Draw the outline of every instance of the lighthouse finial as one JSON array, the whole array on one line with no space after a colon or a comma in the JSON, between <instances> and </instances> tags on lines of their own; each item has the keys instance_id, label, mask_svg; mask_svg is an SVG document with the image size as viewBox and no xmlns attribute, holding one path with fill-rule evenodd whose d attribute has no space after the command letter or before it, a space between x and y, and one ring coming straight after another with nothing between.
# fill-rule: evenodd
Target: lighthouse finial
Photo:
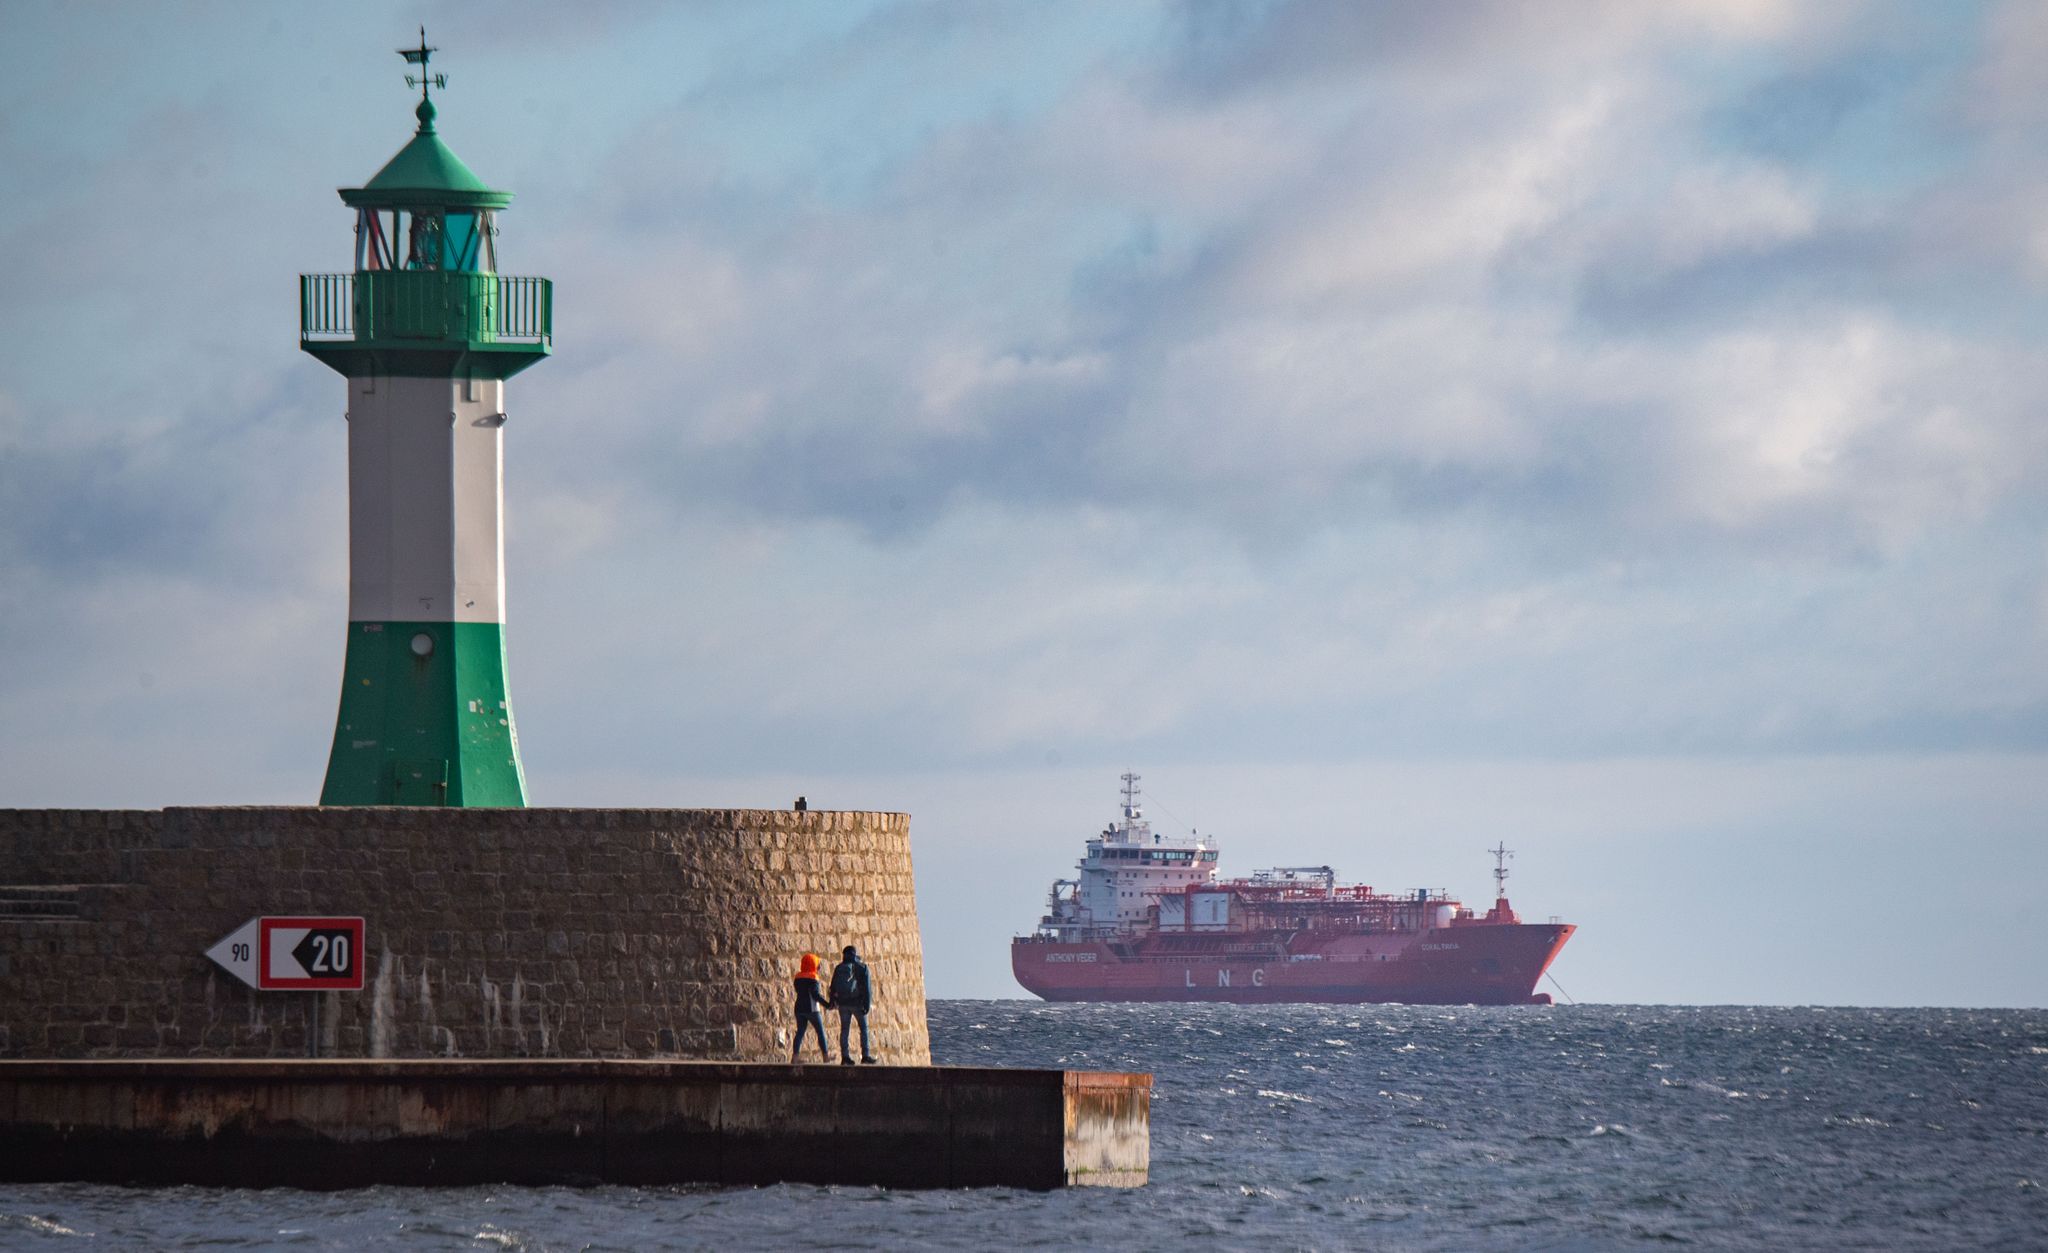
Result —
<instances>
[{"instance_id":1,"label":"lighthouse finial","mask_svg":"<svg viewBox=\"0 0 2048 1253\"><path fill-rule=\"evenodd\" d=\"M429 95L429 86L445 89L447 82L446 74L430 74L427 70L431 56L437 49L426 45L423 24L420 28L420 43L417 48L399 49L399 53L409 65L418 65L422 69L417 77L411 74L404 76L408 88L416 86L421 90L422 99L415 111L420 123L420 132L431 132L435 110Z\"/></svg>"}]
</instances>

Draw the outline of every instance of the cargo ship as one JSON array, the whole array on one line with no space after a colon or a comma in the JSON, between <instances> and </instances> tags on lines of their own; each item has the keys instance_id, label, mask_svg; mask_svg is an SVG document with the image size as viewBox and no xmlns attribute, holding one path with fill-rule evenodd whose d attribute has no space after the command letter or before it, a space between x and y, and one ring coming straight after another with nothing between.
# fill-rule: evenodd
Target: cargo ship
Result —
<instances>
[{"instance_id":1,"label":"cargo ship","mask_svg":"<svg viewBox=\"0 0 2048 1253\"><path fill-rule=\"evenodd\" d=\"M1022 987L1048 1001L1199 1001L1245 1003L1549 1004L1536 987L1575 928L1560 921L1524 923L1506 895L1508 848L1493 848L1496 897L1483 915L1441 891L1381 893L1368 886L1341 883L1328 866L1274 868L1239 879L1221 879L1214 840L1154 831L1139 803L1138 774L1124 773L1121 816L1087 841L1077 878L1054 881L1046 912L1033 933L1012 940L1012 971Z\"/></svg>"}]
</instances>

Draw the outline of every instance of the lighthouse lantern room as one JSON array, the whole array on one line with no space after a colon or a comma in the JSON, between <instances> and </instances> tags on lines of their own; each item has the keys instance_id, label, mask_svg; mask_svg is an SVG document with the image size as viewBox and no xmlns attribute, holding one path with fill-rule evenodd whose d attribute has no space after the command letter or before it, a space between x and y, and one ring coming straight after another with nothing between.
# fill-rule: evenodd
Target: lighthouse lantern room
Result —
<instances>
[{"instance_id":1,"label":"lighthouse lantern room","mask_svg":"<svg viewBox=\"0 0 2048 1253\"><path fill-rule=\"evenodd\" d=\"M345 377L347 390L350 569L348 634L339 712L320 804L522 806L527 796L506 680L504 637L503 437L506 379L550 354L552 285L546 279L498 274L496 217L512 198L480 181L437 135L431 89L446 86L445 76L428 72L432 54L422 31L419 46L400 52L418 70L405 81L420 90L416 134L366 185L339 193L356 215L354 272L301 275L301 347Z\"/></svg>"}]
</instances>

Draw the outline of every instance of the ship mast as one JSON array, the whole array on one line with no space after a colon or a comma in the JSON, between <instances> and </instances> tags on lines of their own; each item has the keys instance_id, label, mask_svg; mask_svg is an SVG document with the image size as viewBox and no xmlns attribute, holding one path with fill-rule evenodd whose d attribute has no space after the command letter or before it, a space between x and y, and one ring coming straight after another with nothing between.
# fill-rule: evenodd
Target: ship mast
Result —
<instances>
[{"instance_id":1,"label":"ship mast","mask_svg":"<svg viewBox=\"0 0 2048 1253\"><path fill-rule=\"evenodd\" d=\"M1135 773L1127 771L1121 775L1124 816L1128 819L1136 816L1137 799L1140 793L1137 785L1141 776Z\"/></svg>"},{"instance_id":2,"label":"ship mast","mask_svg":"<svg viewBox=\"0 0 2048 1253\"><path fill-rule=\"evenodd\" d=\"M1496 900L1505 900L1505 882L1509 874L1505 865L1506 860L1514 856L1514 852L1505 848L1504 840L1495 849L1485 850L1496 858L1496 868L1492 873L1496 881Z\"/></svg>"}]
</instances>

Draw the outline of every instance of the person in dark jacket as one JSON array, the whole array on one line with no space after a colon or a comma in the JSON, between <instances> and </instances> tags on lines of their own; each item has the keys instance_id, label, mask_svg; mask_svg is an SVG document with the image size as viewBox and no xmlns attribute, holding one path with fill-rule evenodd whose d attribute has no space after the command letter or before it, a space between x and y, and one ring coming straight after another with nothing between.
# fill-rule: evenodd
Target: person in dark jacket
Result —
<instances>
[{"instance_id":1,"label":"person in dark jacket","mask_svg":"<svg viewBox=\"0 0 2048 1253\"><path fill-rule=\"evenodd\" d=\"M872 982L868 967L858 958L855 946L849 945L844 948L841 961L833 973L831 981L830 1004L838 1009L840 1017L839 1037L842 1064L853 1065L849 1042L849 1027L858 1020L863 1064L873 1064L877 1061L872 1052L867 1018L872 998Z\"/></svg>"},{"instance_id":2,"label":"person in dark jacket","mask_svg":"<svg viewBox=\"0 0 2048 1253\"><path fill-rule=\"evenodd\" d=\"M796 1030L789 1064L797 1064L806 1030L815 1031L822 1061L831 1062L819 1007L830 1007L830 1002L820 990L818 979L820 960L815 954L804 953L798 971L794 978Z\"/></svg>"}]
</instances>

